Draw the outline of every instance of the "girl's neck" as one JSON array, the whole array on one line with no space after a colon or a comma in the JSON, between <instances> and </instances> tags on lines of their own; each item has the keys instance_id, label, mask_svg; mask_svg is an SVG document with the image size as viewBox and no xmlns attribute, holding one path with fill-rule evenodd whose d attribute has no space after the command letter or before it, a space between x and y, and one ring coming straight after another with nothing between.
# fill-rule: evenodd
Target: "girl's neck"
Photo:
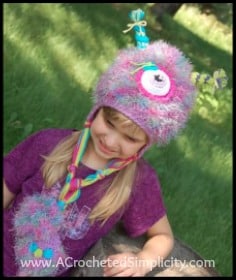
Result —
<instances>
[{"instance_id":1,"label":"girl's neck","mask_svg":"<svg viewBox=\"0 0 236 280\"><path fill-rule=\"evenodd\" d=\"M86 150L82 159L82 163L86 166L92 169L98 170L99 169L103 169L106 165L108 161L109 160L103 159L96 154L94 148L93 143L91 139L91 137L88 142L88 144Z\"/></svg>"}]
</instances>

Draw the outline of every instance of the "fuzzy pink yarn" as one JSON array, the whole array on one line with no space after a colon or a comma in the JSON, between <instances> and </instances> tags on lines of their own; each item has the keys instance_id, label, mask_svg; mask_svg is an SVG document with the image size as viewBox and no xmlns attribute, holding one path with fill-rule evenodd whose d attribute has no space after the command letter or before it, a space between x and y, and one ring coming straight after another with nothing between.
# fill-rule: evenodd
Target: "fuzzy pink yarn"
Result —
<instances>
[{"instance_id":1,"label":"fuzzy pink yarn","mask_svg":"<svg viewBox=\"0 0 236 280\"><path fill-rule=\"evenodd\" d=\"M67 256L65 252L58 232L64 221L64 213L58 208L56 197L50 197L46 194L42 193L26 197L25 198L20 205L19 209L16 211L14 219L15 243L15 248L16 261L19 269L18 270L17 276L54 276L60 268L57 264L61 260L65 259ZM37 256L30 250L30 246L32 243L36 243L39 249L44 250L49 248L53 252L52 257L48 258L44 256Z\"/></svg>"},{"instance_id":2,"label":"fuzzy pink yarn","mask_svg":"<svg viewBox=\"0 0 236 280\"><path fill-rule=\"evenodd\" d=\"M185 125L192 107L196 98L196 90L190 79L192 68L191 64L179 49L161 40L152 43L143 50L133 47L120 51L118 55L110 67L101 77L93 94L93 98L94 106L88 117L89 121L93 119L95 114L100 107L105 106L111 107L121 112L143 129L149 137L149 146L154 143L161 146L168 143L171 139L176 137L179 132ZM152 95L140 85L141 81L142 72L147 71L143 66L139 71L140 65L151 63L159 69L163 70L170 80L170 89L164 96ZM152 87L155 88L156 84L154 77Z\"/></svg>"}]
</instances>

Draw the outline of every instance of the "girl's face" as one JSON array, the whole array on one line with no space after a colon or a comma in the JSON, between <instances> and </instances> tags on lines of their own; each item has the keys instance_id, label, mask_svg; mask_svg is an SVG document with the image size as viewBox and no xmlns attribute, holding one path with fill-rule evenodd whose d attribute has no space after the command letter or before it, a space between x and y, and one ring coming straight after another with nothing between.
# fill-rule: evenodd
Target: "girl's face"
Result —
<instances>
[{"instance_id":1,"label":"girl's face","mask_svg":"<svg viewBox=\"0 0 236 280\"><path fill-rule=\"evenodd\" d=\"M144 131L140 128L136 126L133 122L126 118L123 114L119 113L108 113L106 108L101 108L98 112L92 123L91 128L91 137L94 149L96 155L103 159L107 160L115 158L120 158L125 159L135 154L142 148L147 144L147 137ZM108 109L108 112L110 111L113 109Z\"/></svg>"}]
</instances>

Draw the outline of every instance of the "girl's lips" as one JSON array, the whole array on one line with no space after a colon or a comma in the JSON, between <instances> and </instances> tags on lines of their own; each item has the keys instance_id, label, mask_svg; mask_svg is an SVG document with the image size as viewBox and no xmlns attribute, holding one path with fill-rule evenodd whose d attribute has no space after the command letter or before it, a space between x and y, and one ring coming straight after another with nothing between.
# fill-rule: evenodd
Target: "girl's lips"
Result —
<instances>
[{"instance_id":1,"label":"girl's lips","mask_svg":"<svg viewBox=\"0 0 236 280\"><path fill-rule=\"evenodd\" d=\"M108 155L111 155L113 152L109 150L106 146L103 145L101 141L99 141L99 149L104 153Z\"/></svg>"}]
</instances>

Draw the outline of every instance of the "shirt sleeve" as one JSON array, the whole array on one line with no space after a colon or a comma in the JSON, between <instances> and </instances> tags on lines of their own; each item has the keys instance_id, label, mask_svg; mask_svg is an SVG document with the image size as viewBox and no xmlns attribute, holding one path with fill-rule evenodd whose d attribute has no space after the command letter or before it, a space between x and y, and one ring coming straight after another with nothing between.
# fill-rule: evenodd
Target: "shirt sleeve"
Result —
<instances>
[{"instance_id":1,"label":"shirt sleeve","mask_svg":"<svg viewBox=\"0 0 236 280\"><path fill-rule=\"evenodd\" d=\"M41 166L44 160L42 155L47 155L53 148L61 135L57 130L53 129L46 129L35 133L31 135L20 143L14 148L4 157L3 166L3 175L7 186L12 193L16 194L21 191L21 187L23 182L32 176Z\"/></svg>"},{"instance_id":2,"label":"shirt sleeve","mask_svg":"<svg viewBox=\"0 0 236 280\"><path fill-rule=\"evenodd\" d=\"M125 229L128 235L135 237L143 234L156 222L166 214L166 210L163 199L160 185L158 177L155 170L147 163L143 163L141 167L138 172L133 189L130 200L126 209L123 215L122 220Z\"/></svg>"}]
</instances>

